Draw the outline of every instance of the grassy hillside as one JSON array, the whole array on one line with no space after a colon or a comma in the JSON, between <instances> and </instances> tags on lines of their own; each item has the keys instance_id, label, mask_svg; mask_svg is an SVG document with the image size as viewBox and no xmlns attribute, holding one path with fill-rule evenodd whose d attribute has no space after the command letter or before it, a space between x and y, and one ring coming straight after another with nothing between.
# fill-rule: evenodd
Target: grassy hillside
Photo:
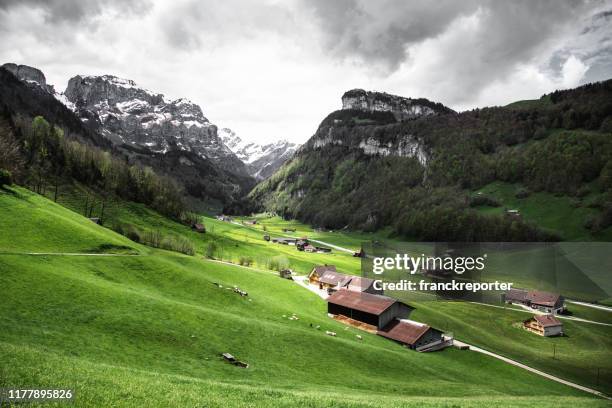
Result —
<instances>
[{"instance_id":1,"label":"grassy hillside","mask_svg":"<svg viewBox=\"0 0 612 408\"><path fill-rule=\"evenodd\" d=\"M524 219L535 223L544 228L554 231L566 240L591 240L612 241L612 226L594 234L584 226L590 217L594 217L600 212L596 209L590 207L589 203L595 200L595 194L580 198L563 195L556 195L542 191L529 194L527 197L517 197L517 193L525 188L519 184L515 184L497 181L489 184L478 190L473 194L480 194L492 198L498 202L499 207L482 205L477 207L478 211L484 214L503 214L506 209L518 209Z\"/></svg>"},{"instance_id":2,"label":"grassy hillside","mask_svg":"<svg viewBox=\"0 0 612 408\"><path fill-rule=\"evenodd\" d=\"M610 351L612 347L612 327L571 321L562 320L566 337L545 338L526 331L520 327L520 323L531 316L527 313L462 302L423 302L416 305L417 309L412 317L416 320L427 322L435 327L440 327L453 333L457 339L473 344L561 377L608 393L612 392L612 367L610 363ZM585 313L583 317L597 318L609 323L612 316L608 311L606 315ZM576 316L580 316L580 309L570 305L570 310L576 310Z\"/></svg>"},{"instance_id":3,"label":"grassy hillside","mask_svg":"<svg viewBox=\"0 0 612 408\"><path fill-rule=\"evenodd\" d=\"M1 385L48 385L77 387L78 406L142 406L153 399L166 406L373 406L511 406L553 406L563 403L604 407L603 401L481 355L452 349L430 354L413 353L387 340L350 329L326 317L324 301L291 282L267 272L218 263L132 244L138 255L117 257L0 254L0 325ZM43 198L33 196L20 187L0 192L2 209L19 205L19 222L3 220L2 228L18 229L22 236L17 244L4 239L0 248L10 245L11 252L39 252L39 219L35 215L44 211L49 235L63 237L47 243L44 252L83 251L92 245L125 244L125 239L65 210ZM251 365L247 370L231 366L219 357L220 352L230 352ZM228 289L236 285L250 294L244 298ZM64 234L75 225L82 225L82 234ZM325 336L324 329L338 332L338 337ZM80 241L89 234L94 238L85 244ZM294 312L300 320L287 319Z\"/></svg>"},{"instance_id":4,"label":"grassy hillside","mask_svg":"<svg viewBox=\"0 0 612 408\"><path fill-rule=\"evenodd\" d=\"M610 137L612 118L612 80L546 95L536 101L520 101L512 105L430 116L398 123L344 120L354 112L342 110L329 115L294 157L269 178L257 185L249 194L253 202L264 210L327 228L372 231L391 228L397 235L422 241L506 241L610 240L612 220L612 145ZM504 217L499 209L488 211L474 211L470 193L495 182L520 185L532 192L541 192L524 204L533 215L524 219ZM549 203L548 197L559 198ZM569 225L560 225L563 219Z\"/></svg>"}]
</instances>

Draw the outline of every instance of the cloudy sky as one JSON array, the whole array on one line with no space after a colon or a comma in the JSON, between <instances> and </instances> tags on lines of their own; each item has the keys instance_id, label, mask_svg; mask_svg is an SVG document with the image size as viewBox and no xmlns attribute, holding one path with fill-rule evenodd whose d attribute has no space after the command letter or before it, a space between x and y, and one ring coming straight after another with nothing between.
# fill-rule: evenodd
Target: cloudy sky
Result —
<instances>
[{"instance_id":1,"label":"cloudy sky","mask_svg":"<svg viewBox=\"0 0 612 408\"><path fill-rule=\"evenodd\" d=\"M201 105L207 118L217 125L234 129L242 138L262 142L283 138L303 143L328 113L340 107L340 97L347 89L362 88L439 101L457 110L508 103L520 99L534 98L553 90L612 77L612 1L549 0L477 1L465 0L221 0L127 0L0 0L0 63L11 62L36 66L45 72L48 81L62 91L71 75L111 74L135 80L140 86L173 97L186 97Z\"/></svg>"}]
</instances>

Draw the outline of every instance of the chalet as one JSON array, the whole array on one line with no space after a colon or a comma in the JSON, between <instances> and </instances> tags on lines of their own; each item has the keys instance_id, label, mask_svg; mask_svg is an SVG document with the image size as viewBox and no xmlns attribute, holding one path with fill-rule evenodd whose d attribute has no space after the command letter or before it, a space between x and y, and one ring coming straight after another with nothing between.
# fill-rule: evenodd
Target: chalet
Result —
<instances>
[{"instance_id":1,"label":"chalet","mask_svg":"<svg viewBox=\"0 0 612 408\"><path fill-rule=\"evenodd\" d=\"M446 346L446 344L441 331L424 324L408 320L399 319L395 319L390 322L382 329L377 332L378 335L391 339L417 351L432 351L437 350Z\"/></svg>"},{"instance_id":2,"label":"chalet","mask_svg":"<svg viewBox=\"0 0 612 408\"><path fill-rule=\"evenodd\" d=\"M503 298L506 303L517 304L521 304L543 312L555 314L561 313L565 308L564 301L564 297L558 294L535 290L513 289L505 293Z\"/></svg>"},{"instance_id":3,"label":"chalet","mask_svg":"<svg viewBox=\"0 0 612 408\"><path fill-rule=\"evenodd\" d=\"M205 227L203 224L199 223L193 223L191 227L193 231L195 231L199 233L205 233L206 231Z\"/></svg>"},{"instance_id":4,"label":"chalet","mask_svg":"<svg viewBox=\"0 0 612 408\"><path fill-rule=\"evenodd\" d=\"M310 244L306 244L305 246L304 244L303 250L306 252L312 253L317 252L317 251L316 247L315 247Z\"/></svg>"},{"instance_id":5,"label":"chalet","mask_svg":"<svg viewBox=\"0 0 612 408\"><path fill-rule=\"evenodd\" d=\"M309 275L308 274L309 283L312 284L318 285L320 289L335 288L339 288L343 282L347 279L347 276L343 274L336 271L336 267L333 265L321 265L313 268Z\"/></svg>"},{"instance_id":6,"label":"chalet","mask_svg":"<svg viewBox=\"0 0 612 408\"><path fill-rule=\"evenodd\" d=\"M557 318L552 315L536 315L531 318L523 322L523 328L539 335L547 337L561 335L563 334L563 325Z\"/></svg>"},{"instance_id":7,"label":"chalet","mask_svg":"<svg viewBox=\"0 0 612 408\"><path fill-rule=\"evenodd\" d=\"M340 315L368 325L375 329L380 330L386 326L392 321L397 318L407 318L413 308L395 299L385 296L347 290L338 290L329 296L327 300L328 304L328 314L337 316Z\"/></svg>"},{"instance_id":8,"label":"chalet","mask_svg":"<svg viewBox=\"0 0 612 408\"><path fill-rule=\"evenodd\" d=\"M363 292L382 295L384 293L382 289L378 290L374 288L374 280L369 278L354 276L349 276L342 284L341 288L344 289L355 292Z\"/></svg>"}]
</instances>

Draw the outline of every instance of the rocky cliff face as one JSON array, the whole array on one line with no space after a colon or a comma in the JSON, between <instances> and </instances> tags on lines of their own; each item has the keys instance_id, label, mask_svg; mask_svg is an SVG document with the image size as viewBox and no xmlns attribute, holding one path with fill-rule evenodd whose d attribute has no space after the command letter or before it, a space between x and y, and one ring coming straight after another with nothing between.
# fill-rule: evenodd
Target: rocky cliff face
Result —
<instances>
[{"instance_id":1,"label":"rocky cliff face","mask_svg":"<svg viewBox=\"0 0 612 408\"><path fill-rule=\"evenodd\" d=\"M16 76L16 77L25 82L34 84L42 88L50 93L55 93L54 86L46 84L46 78L42 71L30 66L24 65L19 65L12 63L7 63L1 66Z\"/></svg>"},{"instance_id":2,"label":"rocky cliff face","mask_svg":"<svg viewBox=\"0 0 612 408\"><path fill-rule=\"evenodd\" d=\"M97 120L103 134L114 142L145 148L156 153L165 153L171 150L191 151L204 159L209 159L225 170L242 175L248 175L245 166L223 142L219 136L217 127L206 118L198 105L186 99L166 100L162 94L152 92L136 85L133 81L119 78L109 75L102 76L76 76L70 79L65 93L67 100L74 104L83 120Z\"/></svg>"},{"instance_id":3,"label":"rocky cliff face","mask_svg":"<svg viewBox=\"0 0 612 408\"><path fill-rule=\"evenodd\" d=\"M449 113L453 111L441 104L433 103L425 99L415 99L398 96L380 92L366 91L362 89L353 89L345 93L342 97L342 109L346 110L349 109L376 112L391 112L395 117L397 121L410 120L425 116L434 115L438 113Z\"/></svg>"},{"instance_id":4,"label":"rocky cliff face","mask_svg":"<svg viewBox=\"0 0 612 408\"><path fill-rule=\"evenodd\" d=\"M358 149L364 154L370 156L393 156L409 158L416 158L423 167L427 167L429 160L429 154L427 148L420 138L408 132L397 134L392 137L379 137L376 127L390 126L424 117L428 117L456 112L439 103L432 102L426 99L415 99L402 97L379 92L366 91L359 89L354 89L346 92L342 97L342 110L333 112L322 122L314 136L304 145L304 149L323 149L327 146L342 146L348 149Z\"/></svg>"},{"instance_id":5,"label":"rocky cliff face","mask_svg":"<svg viewBox=\"0 0 612 408\"><path fill-rule=\"evenodd\" d=\"M271 175L286 161L291 158L298 147L296 144L283 140L268 144L262 145L252 142L244 141L230 129L224 128L219 130L219 134L225 145L236 154L236 156L246 164L249 174L259 180L263 180Z\"/></svg>"},{"instance_id":6,"label":"rocky cliff face","mask_svg":"<svg viewBox=\"0 0 612 408\"><path fill-rule=\"evenodd\" d=\"M0 70L0 100L15 111L31 117L41 115L67 129L71 137L85 143L92 143L135 164L139 164L153 168L157 174L173 178L181 186L187 195L215 206L229 204L240 199L253 187L255 180L248 175L245 165L223 143L217 133L217 127L208 121L199 106L185 99L166 101L163 95L138 87L134 82L110 76L90 77L77 76L71 79L65 93L57 93L52 86L47 84L43 73L35 68L6 63ZM19 86L14 86L15 81L19 82Z\"/></svg>"}]
</instances>

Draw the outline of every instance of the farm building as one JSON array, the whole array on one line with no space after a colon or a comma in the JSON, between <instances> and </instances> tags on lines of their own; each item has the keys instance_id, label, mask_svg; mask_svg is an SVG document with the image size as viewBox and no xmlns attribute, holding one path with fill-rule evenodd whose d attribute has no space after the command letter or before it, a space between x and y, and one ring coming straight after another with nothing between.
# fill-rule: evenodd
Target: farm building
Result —
<instances>
[{"instance_id":1,"label":"farm building","mask_svg":"<svg viewBox=\"0 0 612 408\"><path fill-rule=\"evenodd\" d=\"M346 290L340 290L335 292L327 299L328 305L328 313L332 315L341 315L366 324L380 330L396 318L407 318L413 308L395 299L389 297L362 292L357 292Z\"/></svg>"},{"instance_id":2,"label":"farm building","mask_svg":"<svg viewBox=\"0 0 612 408\"><path fill-rule=\"evenodd\" d=\"M382 295L384 293L382 289L378 290L374 288L374 280L367 278L355 276L349 276L341 285L344 289L355 292L363 292Z\"/></svg>"},{"instance_id":3,"label":"farm building","mask_svg":"<svg viewBox=\"0 0 612 408\"><path fill-rule=\"evenodd\" d=\"M432 351L437 350L446 346L442 332L425 324L407 320L395 319L376 333L379 335L388 338L403 344L412 349L419 351Z\"/></svg>"},{"instance_id":4,"label":"farm building","mask_svg":"<svg viewBox=\"0 0 612 408\"><path fill-rule=\"evenodd\" d=\"M203 224L199 223L193 223L191 227L193 231L195 231L199 233L205 233L206 231L205 227Z\"/></svg>"},{"instance_id":5,"label":"farm building","mask_svg":"<svg viewBox=\"0 0 612 408\"><path fill-rule=\"evenodd\" d=\"M307 245L304 245L303 250L306 252L312 253L317 252L317 249L313 246L309 244L305 244Z\"/></svg>"},{"instance_id":6,"label":"farm building","mask_svg":"<svg viewBox=\"0 0 612 408\"><path fill-rule=\"evenodd\" d=\"M336 267L333 265L321 265L313 268L313 269L308 276L309 282L311 284L318 285L320 289L338 288L342 285L339 285L346 280L347 276L343 274L336 271Z\"/></svg>"},{"instance_id":7,"label":"farm building","mask_svg":"<svg viewBox=\"0 0 612 408\"><path fill-rule=\"evenodd\" d=\"M563 325L557 318L552 315L536 315L531 318L523 322L523 328L539 335L547 337L560 335L563 334Z\"/></svg>"},{"instance_id":8,"label":"farm building","mask_svg":"<svg viewBox=\"0 0 612 408\"><path fill-rule=\"evenodd\" d=\"M503 298L506 303L520 304L548 313L557 314L561 312L565 309L564 301L564 297L558 294L534 290L513 289L505 293Z\"/></svg>"}]
</instances>

